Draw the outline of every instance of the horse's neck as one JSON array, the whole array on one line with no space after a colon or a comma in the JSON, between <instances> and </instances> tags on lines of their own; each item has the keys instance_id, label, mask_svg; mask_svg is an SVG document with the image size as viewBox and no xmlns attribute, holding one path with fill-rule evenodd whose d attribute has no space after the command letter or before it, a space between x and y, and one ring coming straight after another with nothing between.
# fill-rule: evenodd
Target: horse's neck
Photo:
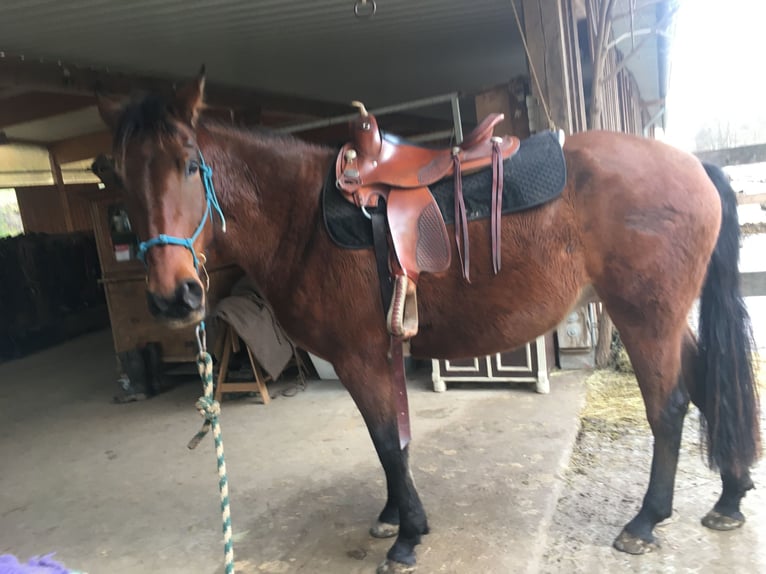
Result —
<instances>
[{"instance_id":1,"label":"horse's neck","mask_svg":"<svg viewBox=\"0 0 766 574\"><path fill-rule=\"evenodd\" d=\"M236 133L222 134L213 131L214 141L209 145L217 168L222 187L218 192L222 210L227 220L227 233L217 230L216 245L223 253L235 261L254 279L265 296L270 300L283 294L299 274L303 259L310 255L312 239L320 223L320 193L332 160L332 150L304 144L290 139L270 141Z\"/></svg>"}]
</instances>

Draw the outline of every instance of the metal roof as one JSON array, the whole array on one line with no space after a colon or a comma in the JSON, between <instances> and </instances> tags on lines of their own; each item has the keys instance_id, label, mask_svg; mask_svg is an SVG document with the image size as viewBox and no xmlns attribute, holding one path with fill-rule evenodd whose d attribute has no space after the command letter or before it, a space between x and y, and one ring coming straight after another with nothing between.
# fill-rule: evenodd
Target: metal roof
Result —
<instances>
[{"instance_id":1,"label":"metal roof","mask_svg":"<svg viewBox=\"0 0 766 574\"><path fill-rule=\"evenodd\" d=\"M372 18L355 17L355 4L365 11L364 0L3 0L0 12L0 67L14 80L10 86L0 86L0 98L12 108L47 109L47 115L7 121L13 110L0 111L0 141L51 143L67 138L92 145L89 134L103 128L92 101L80 105L72 94L44 93L51 80L92 85L81 77L92 67L95 75L107 70L112 80L134 88L138 77L143 77L143 86L153 86L154 78L189 79L206 63L209 101L216 104L215 87L231 87L220 100L222 111L236 107L270 109L272 126L299 121L302 113L308 119L346 114L350 100L362 100L370 109L450 92L475 93L528 73L526 59L510 0L377 0L377 11ZM644 101L662 100L666 75L662 38L635 36L639 51L627 62ZM618 0L614 12L624 14L637 4L634 21L623 17L614 21L615 37L654 27L672 0ZM44 62L23 72L14 68L4 53ZM618 48L629 51L631 40L623 39ZM584 17L584 2L575 0L574 4ZM449 105L441 110L449 117ZM474 109L465 109L469 119Z\"/></svg>"},{"instance_id":2,"label":"metal roof","mask_svg":"<svg viewBox=\"0 0 766 574\"><path fill-rule=\"evenodd\" d=\"M31 56L154 74L192 75L205 62L211 82L218 82L338 102L361 99L375 106L458 90L472 90L495 85L527 70L509 0L377 0L377 13L369 19L354 16L355 0L134 0L4 0L0 20L0 49Z\"/></svg>"}]
</instances>

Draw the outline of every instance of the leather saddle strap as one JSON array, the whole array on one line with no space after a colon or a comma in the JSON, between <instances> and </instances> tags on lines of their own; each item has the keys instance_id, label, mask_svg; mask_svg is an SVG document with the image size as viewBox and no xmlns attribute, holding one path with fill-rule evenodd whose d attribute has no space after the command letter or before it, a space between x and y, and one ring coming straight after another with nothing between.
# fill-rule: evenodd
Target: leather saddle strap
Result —
<instances>
[{"instance_id":1,"label":"leather saddle strap","mask_svg":"<svg viewBox=\"0 0 766 574\"><path fill-rule=\"evenodd\" d=\"M387 225L385 200L380 197L377 208L371 212L375 255L384 317L383 322L390 306L393 295L393 282L389 267L388 225ZM397 427L401 449L405 449L411 439L411 433L403 351L403 339L396 337L391 337L390 342L391 368L394 396L394 405L396 409Z\"/></svg>"},{"instance_id":2,"label":"leather saddle strap","mask_svg":"<svg viewBox=\"0 0 766 574\"><path fill-rule=\"evenodd\" d=\"M385 199L379 198L377 206L374 210L370 210L371 214L374 247L383 311L384 320L390 306L393 295L393 281L389 267L389 258L388 225L387 220Z\"/></svg>"},{"instance_id":3,"label":"leather saddle strap","mask_svg":"<svg viewBox=\"0 0 766 574\"><path fill-rule=\"evenodd\" d=\"M392 336L390 348L391 354L391 372L394 384L395 404L397 411L397 425L400 444L400 449L404 451L411 439L411 433L407 390L403 351L403 338Z\"/></svg>"},{"instance_id":4,"label":"leather saddle strap","mask_svg":"<svg viewBox=\"0 0 766 574\"><path fill-rule=\"evenodd\" d=\"M454 188L455 235L458 254L462 265L462 273L464 278L470 283L470 257L467 218L462 188L462 179L460 159L458 154L453 155Z\"/></svg>"},{"instance_id":5,"label":"leather saddle strap","mask_svg":"<svg viewBox=\"0 0 766 574\"><path fill-rule=\"evenodd\" d=\"M492 146L492 171L493 175L492 188L491 234L492 245L493 267L494 273L497 274L501 267L501 229L502 207L503 179L503 162L502 153L500 148L499 141L493 139Z\"/></svg>"}]
</instances>

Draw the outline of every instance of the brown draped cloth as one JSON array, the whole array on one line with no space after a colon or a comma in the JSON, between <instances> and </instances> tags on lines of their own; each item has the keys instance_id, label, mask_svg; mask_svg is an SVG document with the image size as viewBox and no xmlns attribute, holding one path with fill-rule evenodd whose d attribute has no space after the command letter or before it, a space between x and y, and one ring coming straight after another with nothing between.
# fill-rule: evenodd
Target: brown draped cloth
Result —
<instances>
[{"instance_id":1,"label":"brown draped cloth","mask_svg":"<svg viewBox=\"0 0 766 574\"><path fill-rule=\"evenodd\" d=\"M273 380L277 380L293 356L294 346L279 325L269 305L259 293L249 278L243 277L233 286L231 295L221 300L213 311L213 317L223 320L231 326L249 348L255 358Z\"/></svg>"}]
</instances>

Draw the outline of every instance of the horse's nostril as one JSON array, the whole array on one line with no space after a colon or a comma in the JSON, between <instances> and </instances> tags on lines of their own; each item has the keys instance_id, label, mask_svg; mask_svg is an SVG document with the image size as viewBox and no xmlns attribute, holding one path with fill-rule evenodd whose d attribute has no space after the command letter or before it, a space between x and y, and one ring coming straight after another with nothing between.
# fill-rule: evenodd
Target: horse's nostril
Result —
<instances>
[{"instance_id":1,"label":"horse's nostril","mask_svg":"<svg viewBox=\"0 0 766 574\"><path fill-rule=\"evenodd\" d=\"M154 293L146 291L147 301L150 312L152 315L156 316L166 312L170 305L170 302L166 299Z\"/></svg>"},{"instance_id":2,"label":"horse's nostril","mask_svg":"<svg viewBox=\"0 0 766 574\"><path fill-rule=\"evenodd\" d=\"M182 319L186 318L193 312L199 311L202 307L204 302L204 292L202 287L198 281L191 279L180 282L172 296L168 298L153 292L147 291L147 300L150 313L154 316L172 319Z\"/></svg>"},{"instance_id":3,"label":"horse's nostril","mask_svg":"<svg viewBox=\"0 0 766 574\"><path fill-rule=\"evenodd\" d=\"M198 281L192 280L186 280L179 286L177 295L179 300L190 310L196 310L201 307L203 298L203 290Z\"/></svg>"}]
</instances>

